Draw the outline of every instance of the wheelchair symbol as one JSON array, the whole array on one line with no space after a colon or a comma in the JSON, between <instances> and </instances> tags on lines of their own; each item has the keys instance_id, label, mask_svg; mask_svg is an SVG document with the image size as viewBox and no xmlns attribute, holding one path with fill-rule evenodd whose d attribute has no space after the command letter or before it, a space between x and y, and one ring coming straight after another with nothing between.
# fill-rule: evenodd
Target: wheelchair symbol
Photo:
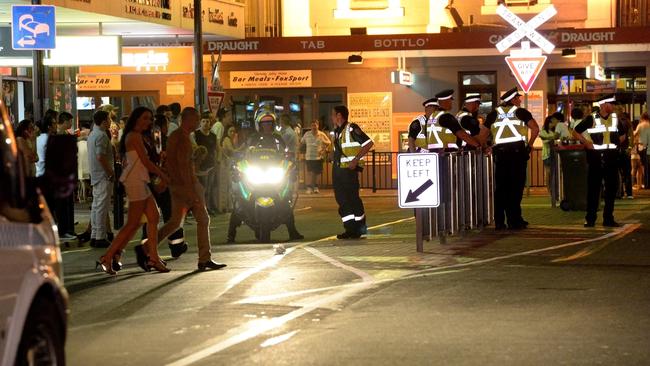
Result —
<instances>
[{"instance_id":1,"label":"wheelchair symbol","mask_svg":"<svg viewBox=\"0 0 650 366\"><path fill-rule=\"evenodd\" d=\"M46 34L48 37L50 34L50 27L48 24L39 22L34 20L34 17L30 14L25 14L19 17L19 30L23 30L31 34L31 36L29 35L24 36L16 42L22 47L36 45L36 39L39 34Z\"/></svg>"}]
</instances>

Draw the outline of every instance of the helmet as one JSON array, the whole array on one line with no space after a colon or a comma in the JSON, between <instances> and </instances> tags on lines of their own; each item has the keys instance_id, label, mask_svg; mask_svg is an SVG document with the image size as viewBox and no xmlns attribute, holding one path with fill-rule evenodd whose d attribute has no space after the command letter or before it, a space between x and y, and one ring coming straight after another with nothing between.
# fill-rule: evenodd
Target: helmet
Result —
<instances>
[{"instance_id":1,"label":"helmet","mask_svg":"<svg viewBox=\"0 0 650 366\"><path fill-rule=\"evenodd\" d=\"M273 117L273 130L277 125L277 116L275 112L276 107L275 106L274 101L263 101L258 104L258 108L255 113L254 119L255 123L255 127L258 132L260 131L259 124L261 119L267 116Z\"/></svg>"}]
</instances>

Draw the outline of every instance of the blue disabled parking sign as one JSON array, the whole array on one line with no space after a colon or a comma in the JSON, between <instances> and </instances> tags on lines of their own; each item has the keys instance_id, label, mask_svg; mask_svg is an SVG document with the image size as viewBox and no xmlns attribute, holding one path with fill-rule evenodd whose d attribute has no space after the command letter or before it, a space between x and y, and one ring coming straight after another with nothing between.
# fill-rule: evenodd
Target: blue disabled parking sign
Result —
<instances>
[{"instance_id":1,"label":"blue disabled parking sign","mask_svg":"<svg viewBox=\"0 0 650 366\"><path fill-rule=\"evenodd\" d=\"M55 16L55 6L45 5L14 5L12 8L12 48L15 50L43 50L55 48L56 27Z\"/></svg>"}]
</instances>

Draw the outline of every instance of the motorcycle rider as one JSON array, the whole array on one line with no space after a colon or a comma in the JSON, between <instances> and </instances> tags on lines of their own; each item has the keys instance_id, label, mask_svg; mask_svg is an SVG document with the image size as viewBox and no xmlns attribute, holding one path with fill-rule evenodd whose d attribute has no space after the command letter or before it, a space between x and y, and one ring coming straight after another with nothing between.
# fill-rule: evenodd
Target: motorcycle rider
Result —
<instances>
[{"instance_id":1,"label":"motorcycle rider","mask_svg":"<svg viewBox=\"0 0 650 366\"><path fill-rule=\"evenodd\" d=\"M255 125L257 132L252 134L246 141L246 152L257 151L261 149L268 150L273 154L275 154L283 159L287 159L288 150L281 136L275 133L276 129L277 119L273 105L265 104L261 104L255 115ZM236 234L237 227L241 225L242 219L238 213L237 207L231 213L228 232L227 243L234 243ZM289 209L286 224L289 234L289 240L300 240L305 238L296 230L293 209Z\"/></svg>"}]
</instances>

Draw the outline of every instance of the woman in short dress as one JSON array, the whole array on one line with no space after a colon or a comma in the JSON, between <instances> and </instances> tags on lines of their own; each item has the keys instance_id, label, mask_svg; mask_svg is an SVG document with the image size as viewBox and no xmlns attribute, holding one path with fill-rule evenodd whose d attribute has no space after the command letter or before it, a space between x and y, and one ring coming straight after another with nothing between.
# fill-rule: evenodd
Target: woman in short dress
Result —
<instances>
[{"instance_id":1,"label":"woman in short dress","mask_svg":"<svg viewBox=\"0 0 650 366\"><path fill-rule=\"evenodd\" d=\"M162 272L168 272L169 270L162 261L157 250L158 241L157 236L157 225L159 221L159 211L148 185L150 172L160 177L166 183L170 182L168 176L159 168L149 160L141 134L151 126L153 119L153 114L151 110L145 107L138 107L132 112L127 121L120 143L120 154L124 162L124 166L120 180L123 184L129 201L129 208L127 221L103 256L97 262L104 272L112 275L121 269L120 259L124 248L141 225L141 221L143 214L149 224L147 228L148 239L146 244L148 256L147 268Z\"/></svg>"}]
</instances>

